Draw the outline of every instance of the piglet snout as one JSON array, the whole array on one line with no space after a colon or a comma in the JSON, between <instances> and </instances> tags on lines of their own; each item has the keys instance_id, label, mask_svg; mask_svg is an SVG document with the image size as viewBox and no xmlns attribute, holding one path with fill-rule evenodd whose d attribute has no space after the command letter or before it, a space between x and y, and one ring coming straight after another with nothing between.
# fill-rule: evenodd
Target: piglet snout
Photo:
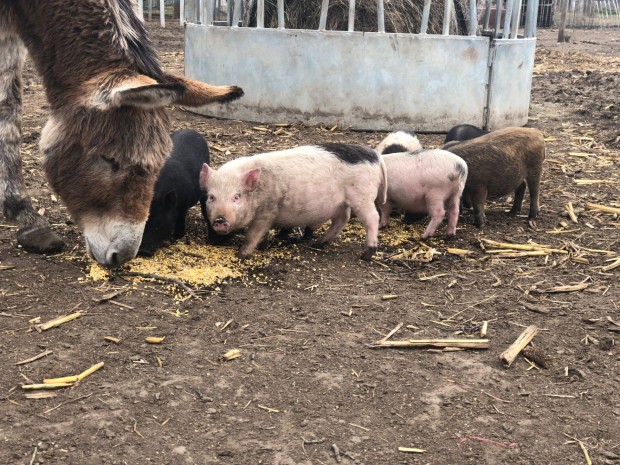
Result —
<instances>
[{"instance_id":1,"label":"piglet snout","mask_svg":"<svg viewBox=\"0 0 620 465\"><path fill-rule=\"evenodd\" d=\"M230 223L225 217L221 216L218 216L213 222L212 226L215 231L216 232L220 234L226 234L230 232Z\"/></svg>"}]
</instances>

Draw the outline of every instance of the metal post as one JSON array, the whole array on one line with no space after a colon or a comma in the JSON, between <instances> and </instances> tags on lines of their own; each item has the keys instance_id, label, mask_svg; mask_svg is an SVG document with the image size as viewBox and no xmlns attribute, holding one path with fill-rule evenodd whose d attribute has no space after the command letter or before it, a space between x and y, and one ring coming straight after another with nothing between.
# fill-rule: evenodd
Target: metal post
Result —
<instances>
[{"instance_id":1,"label":"metal post","mask_svg":"<svg viewBox=\"0 0 620 465\"><path fill-rule=\"evenodd\" d=\"M476 36L477 28L478 24L477 13L477 9L476 0L469 0L469 16L470 14L469 22L469 36Z\"/></svg>"},{"instance_id":2,"label":"metal post","mask_svg":"<svg viewBox=\"0 0 620 465\"><path fill-rule=\"evenodd\" d=\"M238 27L241 10L241 0L234 0L234 7L232 21L232 27Z\"/></svg>"},{"instance_id":3,"label":"metal post","mask_svg":"<svg viewBox=\"0 0 620 465\"><path fill-rule=\"evenodd\" d=\"M514 39L518 38L518 34L520 22L520 18L521 10L522 0L518 0L513 4L512 19L512 29L510 35L510 39Z\"/></svg>"},{"instance_id":4,"label":"metal post","mask_svg":"<svg viewBox=\"0 0 620 465\"><path fill-rule=\"evenodd\" d=\"M165 28L165 0L160 0L160 23L161 27Z\"/></svg>"},{"instance_id":5,"label":"metal post","mask_svg":"<svg viewBox=\"0 0 620 465\"><path fill-rule=\"evenodd\" d=\"M510 34L511 21L511 17L513 6L514 0L507 0L505 9L504 22L502 36L503 39L508 39Z\"/></svg>"},{"instance_id":6,"label":"metal post","mask_svg":"<svg viewBox=\"0 0 620 465\"><path fill-rule=\"evenodd\" d=\"M213 23L213 10L214 4L213 0L204 0L203 4L203 8L202 15L203 24L207 26L211 26Z\"/></svg>"},{"instance_id":7,"label":"metal post","mask_svg":"<svg viewBox=\"0 0 620 465\"><path fill-rule=\"evenodd\" d=\"M377 12L378 28L378 32L381 33L385 33L385 28L384 7L384 1L382 0L377 0Z\"/></svg>"},{"instance_id":8,"label":"metal post","mask_svg":"<svg viewBox=\"0 0 620 465\"><path fill-rule=\"evenodd\" d=\"M483 25L483 30L487 30L489 29L490 17L492 5L492 0L487 0L485 9Z\"/></svg>"},{"instance_id":9,"label":"metal post","mask_svg":"<svg viewBox=\"0 0 620 465\"><path fill-rule=\"evenodd\" d=\"M233 6L233 0L227 0L227 24L228 26L232 26Z\"/></svg>"},{"instance_id":10,"label":"metal post","mask_svg":"<svg viewBox=\"0 0 620 465\"><path fill-rule=\"evenodd\" d=\"M202 24L204 20L204 0L197 0L197 4L194 5L194 9L196 18L195 24Z\"/></svg>"},{"instance_id":11,"label":"metal post","mask_svg":"<svg viewBox=\"0 0 620 465\"><path fill-rule=\"evenodd\" d=\"M284 5L284 0L277 0L278 20L278 29L284 29L285 27Z\"/></svg>"},{"instance_id":12,"label":"metal post","mask_svg":"<svg viewBox=\"0 0 620 465\"><path fill-rule=\"evenodd\" d=\"M444 0L444 15L442 33L444 35L449 35L450 22L451 18L451 12L452 0Z\"/></svg>"},{"instance_id":13,"label":"metal post","mask_svg":"<svg viewBox=\"0 0 620 465\"><path fill-rule=\"evenodd\" d=\"M532 37L531 33L532 21L532 13L534 5L534 0L527 0L526 9L524 29L524 38L528 38Z\"/></svg>"},{"instance_id":14,"label":"metal post","mask_svg":"<svg viewBox=\"0 0 620 465\"><path fill-rule=\"evenodd\" d=\"M322 0L319 25L319 30L323 31L326 29L326 25L327 15L329 7L329 0Z\"/></svg>"},{"instance_id":15,"label":"metal post","mask_svg":"<svg viewBox=\"0 0 620 465\"><path fill-rule=\"evenodd\" d=\"M566 22L567 11L569 3L568 0L562 0L561 7L561 16L559 26L558 38L558 42L565 42L566 40L565 32Z\"/></svg>"},{"instance_id":16,"label":"metal post","mask_svg":"<svg viewBox=\"0 0 620 465\"><path fill-rule=\"evenodd\" d=\"M180 0L180 5L179 12L180 10L179 18L180 26L183 26L185 22L185 0Z\"/></svg>"},{"instance_id":17,"label":"metal post","mask_svg":"<svg viewBox=\"0 0 620 465\"><path fill-rule=\"evenodd\" d=\"M431 4L431 0L425 0L423 10L420 28L420 34L425 34L427 33L429 18Z\"/></svg>"},{"instance_id":18,"label":"metal post","mask_svg":"<svg viewBox=\"0 0 620 465\"><path fill-rule=\"evenodd\" d=\"M264 0L257 0L257 28L264 28Z\"/></svg>"},{"instance_id":19,"label":"metal post","mask_svg":"<svg viewBox=\"0 0 620 465\"><path fill-rule=\"evenodd\" d=\"M503 5L503 0L497 0L496 7L496 15L495 19L494 36L495 38L498 37L501 21L501 17Z\"/></svg>"},{"instance_id":20,"label":"metal post","mask_svg":"<svg viewBox=\"0 0 620 465\"><path fill-rule=\"evenodd\" d=\"M354 30L355 16L356 0L349 0L348 22L348 30L349 32L353 32Z\"/></svg>"},{"instance_id":21,"label":"metal post","mask_svg":"<svg viewBox=\"0 0 620 465\"><path fill-rule=\"evenodd\" d=\"M153 4L153 0L148 0L148 20L151 21L152 19Z\"/></svg>"}]
</instances>

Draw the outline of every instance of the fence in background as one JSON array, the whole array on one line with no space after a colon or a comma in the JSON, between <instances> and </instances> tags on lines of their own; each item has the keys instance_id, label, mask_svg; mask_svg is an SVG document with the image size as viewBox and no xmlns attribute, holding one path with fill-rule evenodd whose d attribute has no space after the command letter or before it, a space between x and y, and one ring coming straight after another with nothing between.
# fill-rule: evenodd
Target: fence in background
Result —
<instances>
[{"instance_id":1,"label":"fence in background","mask_svg":"<svg viewBox=\"0 0 620 465\"><path fill-rule=\"evenodd\" d=\"M277 27L264 27L265 0L256 0L256 27L245 27L242 23L242 0L226 3L226 19L222 22L216 19L218 4L213 0L186 0L181 8L186 21L185 54L186 76L217 84L238 84L244 88L245 96L237 102L198 109L203 114L267 123L300 121L309 124L337 124L344 127L375 130L409 129L417 131L445 131L457 124L468 123L493 129L527 123L534 55L538 0L530 0L530 7L524 6L522 0L486 0L479 14L475 0L468 0L467 22L465 34L452 34L449 29L455 15L452 0L432 0L444 4L441 32L437 34L427 33L431 0L421 0L420 33L386 33L383 0L377 0L376 32L360 32L355 29L355 0L349 0L349 18L347 31L326 30L330 0L307 0L321 3L318 29L286 29L284 0L277 0Z\"/></svg>"}]
</instances>

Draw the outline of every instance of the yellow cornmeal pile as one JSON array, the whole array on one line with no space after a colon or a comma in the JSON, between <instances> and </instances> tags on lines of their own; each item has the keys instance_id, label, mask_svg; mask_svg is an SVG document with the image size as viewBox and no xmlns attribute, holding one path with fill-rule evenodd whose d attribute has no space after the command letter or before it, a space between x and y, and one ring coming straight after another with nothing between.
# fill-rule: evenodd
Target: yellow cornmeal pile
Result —
<instances>
[{"instance_id":1,"label":"yellow cornmeal pile","mask_svg":"<svg viewBox=\"0 0 620 465\"><path fill-rule=\"evenodd\" d=\"M279 245L271 238L268 250L258 250L245 262L236 258L237 246L216 246L198 243L185 244L184 240L158 250L152 258L138 257L121 268L125 271L176 279L194 288L212 287L231 279L262 282L266 278L262 273L256 274L250 273L255 269L264 267L275 261L300 260L299 247L292 245ZM411 242L420 237L425 225L406 225L394 218L388 229L380 232L380 247L395 247ZM359 222L354 219L337 239L335 245L339 243L358 243L362 246L365 239L365 230ZM107 280L115 273L94 263L90 268L89 277L95 281ZM146 278L135 276L125 276L135 282L144 281ZM322 229L314 235L318 239L325 228ZM333 254L342 253L334 250Z\"/></svg>"},{"instance_id":2,"label":"yellow cornmeal pile","mask_svg":"<svg viewBox=\"0 0 620 465\"><path fill-rule=\"evenodd\" d=\"M206 287L219 284L228 279L243 278L249 277L251 270L266 266L275 259L285 260L292 259L300 259L292 255L299 250L294 247L282 248L272 247L265 251L257 251L247 261L240 261L236 256L237 247L220 246L192 243L178 242L168 247L160 249L151 258L137 257L121 268L124 271L133 272L177 279L193 287ZM114 273L96 264L92 264L89 274L90 278L96 281L110 278ZM136 281L145 279L140 277L130 277ZM252 275L257 281L261 276Z\"/></svg>"}]
</instances>

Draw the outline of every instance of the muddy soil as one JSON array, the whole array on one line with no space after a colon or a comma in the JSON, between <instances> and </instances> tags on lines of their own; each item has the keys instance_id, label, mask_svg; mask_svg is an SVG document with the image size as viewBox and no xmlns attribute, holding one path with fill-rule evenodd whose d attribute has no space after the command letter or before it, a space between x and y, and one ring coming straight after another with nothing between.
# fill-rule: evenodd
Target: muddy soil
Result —
<instances>
[{"instance_id":1,"label":"muddy soil","mask_svg":"<svg viewBox=\"0 0 620 465\"><path fill-rule=\"evenodd\" d=\"M14 226L3 222L0 227L0 464L283 464L586 464L586 452L595 464L620 463L620 267L604 271L620 253L620 218L584 207L587 202L620 207L620 31L575 31L571 43L555 44L556 31L540 31L529 125L543 131L548 143L540 218L529 225L526 216L508 219L509 198L488 205L489 226L482 232L473 226L470 212L463 214L456 239L446 244L441 237L422 245L418 241L425 222L410 227L411 239L399 247L384 246L380 258L368 264L359 259L364 237L358 236L322 251L299 247L295 259L277 259L263 269L261 279L233 280L180 302L166 286L155 283L134 284L121 278L95 282L88 278L91 263L84 255L82 237L44 181L37 142L48 111L40 81L30 66L26 76L23 153L26 179L36 204L68 243L64 253L48 257L26 254L16 244ZM385 134L296 125L280 132L274 127L205 118L174 107L174 128L194 127L208 138L216 165L239 155L328 140L375 145ZM372 349L367 346L403 323L391 340L477 337L487 321L489 350ZM498 358L529 324L540 328L533 345L552 362L546 369L518 357L509 369ZM76 385L46 399L27 399L20 385L78 373L99 362L106 365ZM547 244L563 251L545 256L500 258L481 249L481 240ZM182 71L182 29L151 27L165 67ZM76 311L82 312L82 317L47 331L37 331L30 320L40 316L42 322ZM189 233L196 238L204 236L204 226L194 211ZM423 145L439 146L443 135L421 134ZM554 286L579 285L580 291L552 293ZM15 364L45 351L52 353L29 364ZM222 354L238 348L240 357L223 362ZM448 246L472 252L464 257L447 253ZM166 336L162 344L146 344L146 336ZM403 251L426 251L433 259L425 262L423 254L397 255ZM577 216L574 223L565 212L570 202ZM110 301L96 302L114 291L120 293ZM399 451L399 447L423 449L418 453ZM392 232L382 231L383 242Z\"/></svg>"}]
</instances>

